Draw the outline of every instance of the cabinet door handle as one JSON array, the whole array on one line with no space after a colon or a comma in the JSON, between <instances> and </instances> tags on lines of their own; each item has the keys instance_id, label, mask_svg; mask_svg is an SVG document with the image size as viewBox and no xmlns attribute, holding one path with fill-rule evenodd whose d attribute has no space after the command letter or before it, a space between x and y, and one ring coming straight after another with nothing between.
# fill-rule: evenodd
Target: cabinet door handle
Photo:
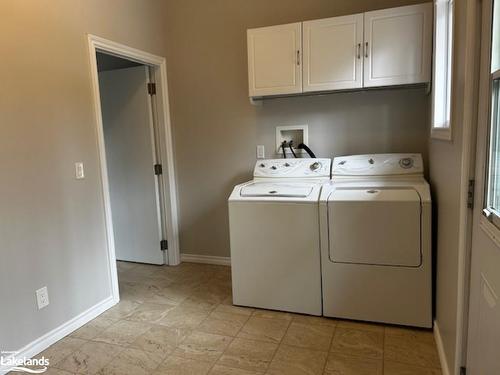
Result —
<instances>
[{"instance_id":1,"label":"cabinet door handle","mask_svg":"<svg viewBox=\"0 0 500 375\"><path fill-rule=\"evenodd\" d=\"M360 56L361 51L360 53L361 49L361 43L358 43L357 46L357 59L360 59L361 55Z\"/></svg>"},{"instance_id":2,"label":"cabinet door handle","mask_svg":"<svg viewBox=\"0 0 500 375\"><path fill-rule=\"evenodd\" d=\"M296 62L298 67L300 64L300 52L298 49L296 52L297 57Z\"/></svg>"},{"instance_id":3,"label":"cabinet door handle","mask_svg":"<svg viewBox=\"0 0 500 375\"><path fill-rule=\"evenodd\" d=\"M365 58L368 58L368 42L365 42Z\"/></svg>"}]
</instances>

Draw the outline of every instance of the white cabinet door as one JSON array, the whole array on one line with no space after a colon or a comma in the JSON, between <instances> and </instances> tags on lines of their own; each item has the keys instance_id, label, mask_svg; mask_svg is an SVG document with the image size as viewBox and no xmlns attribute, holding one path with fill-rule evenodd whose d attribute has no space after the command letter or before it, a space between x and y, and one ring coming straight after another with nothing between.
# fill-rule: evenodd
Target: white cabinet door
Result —
<instances>
[{"instance_id":1,"label":"white cabinet door","mask_svg":"<svg viewBox=\"0 0 500 375\"><path fill-rule=\"evenodd\" d=\"M364 52L364 87L370 87L421 83L430 81L431 69L432 34L432 3L414 5L364 13L365 26L364 31L365 39Z\"/></svg>"},{"instance_id":2,"label":"white cabinet door","mask_svg":"<svg viewBox=\"0 0 500 375\"><path fill-rule=\"evenodd\" d=\"M270 95L289 94L302 92L302 70L301 61L302 47L301 22L297 23L253 29L247 30L248 56L249 80L249 93L250 97Z\"/></svg>"},{"instance_id":3,"label":"white cabinet door","mask_svg":"<svg viewBox=\"0 0 500 375\"><path fill-rule=\"evenodd\" d=\"M345 16L303 22L303 92L359 88L363 86L362 77L363 57L362 53L363 35L363 13Z\"/></svg>"}]
</instances>

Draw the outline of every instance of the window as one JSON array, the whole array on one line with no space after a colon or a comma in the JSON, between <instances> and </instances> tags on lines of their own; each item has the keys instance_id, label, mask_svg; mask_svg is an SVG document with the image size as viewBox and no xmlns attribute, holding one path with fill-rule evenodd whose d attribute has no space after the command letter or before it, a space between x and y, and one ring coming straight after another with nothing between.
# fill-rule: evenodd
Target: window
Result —
<instances>
[{"instance_id":1,"label":"window","mask_svg":"<svg viewBox=\"0 0 500 375\"><path fill-rule=\"evenodd\" d=\"M451 129L450 125L451 111L451 95L452 65L453 25L453 14L454 4L453 0L435 0L434 40L433 83L432 120L432 137L442 139L451 140Z\"/></svg>"},{"instance_id":2,"label":"window","mask_svg":"<svg viewBox=\"0 0 500 375\"><path fill-rule=\"evenodd\" d=\"M493 21L491 47L491 68L490 73L491 105L489 143L488 176L487 190L484 214L498 227L500 227L500 34L500 1L495 1L493 9Z\"/></svg>"}]
</instances>

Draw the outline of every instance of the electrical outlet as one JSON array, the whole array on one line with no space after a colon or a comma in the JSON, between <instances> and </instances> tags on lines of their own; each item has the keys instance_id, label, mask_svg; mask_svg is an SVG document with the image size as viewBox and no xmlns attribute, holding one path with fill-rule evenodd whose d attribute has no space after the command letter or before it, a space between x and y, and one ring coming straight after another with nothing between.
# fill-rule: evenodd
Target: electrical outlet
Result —
<instances>
[{"instance_id":1,"label":"electrical outlet","mask_svg":"<svg viewBox=\"0 0 500 375\"><path fill-rule=\"evenodd\" d=\"M256 150L257 155L257 159L264 159L265 157L265 149L264 145L257 145L257 152Z\"/></svg>"},{"instance_id":2,"label":"electrical outlet","mask_svg":"<svg viewBox=\"0 0 500 375\"><path fill-rule=\"evenodd\" d=\"M38 307L39 310L49 305L49 300L48 291L47 287L44 287L37 290L36 291L36 295Z\"/></svg>"},{"instance_id":3,"label":"electrical outlet","mask_svg":"<svg viewBox=\"0 0 500 375\"><path fill-rule=\"evenodd\" d=\"M85 177L84 170L84 166L82 162L76 162L75 165L75 175L76 179L84 179Z\"/></svg>"}]
</instances>

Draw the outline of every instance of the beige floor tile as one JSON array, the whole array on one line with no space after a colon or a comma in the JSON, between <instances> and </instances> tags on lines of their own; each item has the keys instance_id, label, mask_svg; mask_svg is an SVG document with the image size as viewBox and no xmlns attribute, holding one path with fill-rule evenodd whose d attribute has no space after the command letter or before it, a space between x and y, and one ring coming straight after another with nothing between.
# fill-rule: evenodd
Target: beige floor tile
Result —
<instances>
[{"instance_id":1,"label":"beige floor tile","mask_svg":"<svg viewBox=\"0 0 500 375\"><path fill-rule=\"evenodd\" d=\"M389 361L384 361L384 375L442 375L441 369L437 368L427 368L395 362Z\"/></svg>"},{"instance_id":2,"label":"beige floor tile","mask_svg":"<svg viewBox=\"0 0 500 375\"><path fill-rule=\"evenodd\" d=\"M195 331L188 336L175 350L173 354L179 357L191 359L204 362L215 363L219 358L232 340L232 338L227 336L217 335L200 332Z\"/></svg>"},{"instance_id":3,"label":"beige floor tile","mask_svg":"<svg viewBox=\"0 0 500 375\"><path fill-rule=\"evenodd\" d=\"M382 375L383 367L383 360L378 360L348 356L335 353L330 353L327 362L324 373L326 375Z\"/></svg>"},{"instance_id":4,"label":"beige floor tile","mask_svg":"<svg viewBox=\"0 0 500 375\"><path fill-rule=\"evenodd\" d=\"M68 336L57 342L42 352L35 356L35 358L39 358L44 357L49 360L50 365L53 366L60 361L77 350L88 341L81 339Z\"/></svg>"},{"instance_id":5,"label":"beige floor tile","mask_svg":"<svg viewBox=\"0 0 500 375\"><path fill-rule=\"evenodd\" d=\"M123 350L122 347L104 343L92 342L92 341L85 344L75 352L71 354L63 360L55 365L55 367L74 373L83 374L94 374L110 362L117 354Z\"/></svg>"},{"instance_id":6,"label":"beige floor tile","mask_svg":"<svg viewBox=\"0 0 500 375\"><path fill-rule=\"evenodd\" d=\"M209 297L205 298L195 295L191 295L184 300L180 305L180 306L184 308L188 308L202 310L209 313L213 311L217 306L220 302L216 300L210 299Z\"/></svg>"},{"instance_id":7,"label":"beige floor tile","mask_svg":"<svg viewBox=\"0 0 500 375\"><path fill-rule=\"evenodd\" d=\"M307 324L318 325L322 325L334 327L337 325L337 320L330 318L315 316L298 314L294 314L293 317L292 321L298 323Z\"/></svg>"},{"instance_id":8,"label":"beige floor tile","mask_svg":"<svg viewBox=\"0 0 500 375\"><path fill-rule=\"evenodd\" d=\"M251 371L235 368L227 367L225 366L215 365L209 373L209 375L260 375L265 373L259 372Z\"/></svg>"},{"instance_id":9,"label":"beige floor tile","mask_svg":"<svg viewBox=\"0 0 500 375\"><path fill-rule=\"evenodd\" d=\"M338 320L337 322L337 326L343 328L364 330L374 332L383 333L384 331L384 325L380 324L363 322L359 321L345 320Z\"/></svg>"},{"instance_id":10,"label":"beige floor tile","mask_svg":"<svg viewBox=\"0 0 500 375\"><path fill-rule=\"evenodd\" d=\"M238 306L228 305L222 303L216 307L215 312L219 312L237 314L248 316L252 315L252 313L256 310L252 308L242 307Z\"/></svg>"},{"instance_id":11,"label":"beige floor tile","mask_svg":"<svg viewBox=\"0 0 500 375\"><path fill-rule=\"evenodd\" d=\"M252 371L261 372L265 372L271 361L278 347L277 344L245 339L236 338L231 343L218 361L218 364L230 367L239 368Z\"/></svg>"},{"instance_id":12,"label":"beige floor tile","mask_svg":"<svg viewBox=\"0 0 500 375\"><path fill-rule=\"evenodd\" d=\"M197 327L209 314L207 311L196 309L191 308L183 307L179 305L171 310L161 319L157 323L165 326L178 328L193 329Z\"/></svg>"},{"instance_id":13,"label":"beige floor tile","mask_svg":"<svg viewBox=\"0 0 500 375\"><path fill-rule=\"evenodd\" d=\"M154 323L158 321L164 317L167 313L167 312L177 306L173 304L161 304L147 303L143 303L129 315L124 319L131 321Z\"/></svg>"},{"instance_id":14,"label":"beige floor tile","mask_svg":"<svg viewBox=\"0 0 500 375\"><path fill-rule=\"evenodd\" d=\"M384 357L386 360L416 365L425 367L440 368L440 362L432 331L419 330L399 328L388 328L386 332L385 338Z\"/></svg>"},{"instance_id":15,"label":"beige floor tile","mask_svg":"<svg viewBox=\"0 0 500 375\"><path fill-rule=\"evenodd\" d=\"M252 315L254 317L262 318L275 319L280 319L288 321L292 320L294 315L291 313L269 310L260 309L256 309Z\"/></svg>"},{"instance_id":16,"label":"beige floor tile","mask_svg":"<svg viewBox=\"0 0 500 375\"><path fill-rule=\"evenodd\" d=\"M152 353L164 358L174 350L192 331L186 329L172 328L160 326L155 326L140 336L130 345L130 347Z\"/></svg>"},{"instance_id":17,"label":"beige floor tile","mask_svg":"<svg viewBox=\"0 0 500 375\"><path fill-rule=\"evenodd\" d=\"M116 322L116 320L100 316L89 322L82 327L75 331L69 336L73 337L88 340L90 340L94 338L103 331L109 327Z\"/></svg>"},{"instance_id":18,"label":"beige floor tile","mask_svg":"<svg viewBox=\"0 0 500 375\"><path fill-rule=\"evenodd\" d=\"M242 328L236 337L252 339L270 342L279 343L283 337L290 322L289 320L283 319L272 319L256 317L252 316Z\"/></svg>"},{"instance_id":19,"label":"beige floor tile","mask_svg":"<svg viewBox=\"0 0 500 375\"><path fill-rule=\"evenodd\" d=\"M294 347L285 345L281 345L278 350L268 369L267 374L274 375L322 375L328 353L324 352L301 348Z\"/></svg>"},{"instance_id":20,"label":"beige floor tile","mask_svg":"<svg viewBox=\"0 0 500 375\"><path fill-rule=\"evenodd\" d=\"M169 356L157 369L154 373L154 375L207 375L212 366L210 363L206 362L197 361L189 359L173 356Z\"/></svg>"},{"instance_id":21,"label":"beige floor tile","mask_svg":"<svg viewBox=\"0 0 500 375\"><path fill-rule=\"evenodd\" d=\"M105 330L103 332L93 339L94 341L103 342L110 344L125 346L129 345L136 340L136 338L143 334L151 328L151 325L145 323L122 320L114 324Z\"/></svg>"},{"instance_id":22,"label":"beige floor tile","mask_svg":"<svg viewBox=\"0 0 500 375\"><path fill-rule=\"evenodd\" d=\"M228 336L235 336L240 330L249 318L247 315L237 314L215 311L209 315L207 319L202 322L196 330L204 332Z\"/></svg>"},{"instance_id":23,"label":"beige floor tile","mask_svg":"<svg viewBox=\"0 0 500 375\"><path fill-rule=\"evenodd\" d=\"M138 265L137 263L121 261L117 261L117 267L118 271L123 272L129 271Z\"/></svg>"},{"instance_id":24,"label":"beige floor tile","mask_svg":"<svg viewBox=\"0 0 500 375\"><path fill-rule=\"evenodd\" d=\"M331 342L335 328L333 326L321 325L316 325L297 323L292 321L282 341L283 344L307 348L317 350L328 351L330 347Z\"/></svg>"},{"instance_id":25,"label":"beige floor tile","mask_svg":"<svg viewBox=\"0 0 500 375\"><path fill-rule=\"evenodd\" d=\"M119 303L99 316L99 317L114 320L119 320L124 318L128 315L134 310L140 306L140 303L133 301L127 301L121 300Z\"/></svg>"},{"instance_id":26,"label":"beige floor tile","mask_svg":"<svg viewBox=\"0 0 500 375\"><path fill-rule=\"evenodd\" d=\"M383 333L366 330L350 329L336 327L331 347L331 351L337 353L362 357L376 359L382 359L383 355L383 346L384 340Z\"/></svg>"},{"instance_id":27,"label":"beige floor tile","mask_svg":"<svg viewBox=\"0 0 500 375\"><path fill-rule=\"evenodd\" d=\"M63 370L55 368L48 368L48 370L42 374L46 375L73 375L73 373ZM17 372L10 372L9 375L18 375L21 373Z\"/></svg>"},{"instance_id":28,"label":"beige floor tile","mask_svg":"<svg viewBox=\"0 0 500 375\"><path fill-rule=\"evenodd\" d=\"M135 349L129 348L122 351L109 363L104 367L98 371L98 375L145 375L149 374L157 368L163 358L161 358L153 354Z\"/></svg>"},{"instance_id":29,"label":"beige floor tile","mask_svg":"<svg viewBox=\"0 0 500 375\"><path fill-rule=\"evenodd\" d=\"M386 375L441 375L432 332L344 320L233 306L231 292L231 271L229 267L185 263L175 267L164 267L118 262L120 283L123 293L121 302L82 328L45 351L57 361L46 374L59 375L95 373L100 370L104 375L125 373L132 375L145 373L183 375L233 375L282 374L288 375L321 373L323 365L326 375L379 375L383 356ZM329 353L323 352L331 330L333 337ZM94 341L88 339L120 343L120 346ZM155 371L151 368L162 359L163 361ZM192 342L186 342L189 335Z\"/></svg>"},{"instance_id":30,"label":"beige floor tile","mask_svg":"<svg viewBox=\"0 0 500 375\"><path fill-rule=\"evenodd\" d=\"M132 282L120 280L119 288L120 290L120 297L121 301L128 301L142 303L152 297L156 293L162 289L158 286L155 286L143 284L139 282L134 281Z\"/></svg>"}]
</instances>

